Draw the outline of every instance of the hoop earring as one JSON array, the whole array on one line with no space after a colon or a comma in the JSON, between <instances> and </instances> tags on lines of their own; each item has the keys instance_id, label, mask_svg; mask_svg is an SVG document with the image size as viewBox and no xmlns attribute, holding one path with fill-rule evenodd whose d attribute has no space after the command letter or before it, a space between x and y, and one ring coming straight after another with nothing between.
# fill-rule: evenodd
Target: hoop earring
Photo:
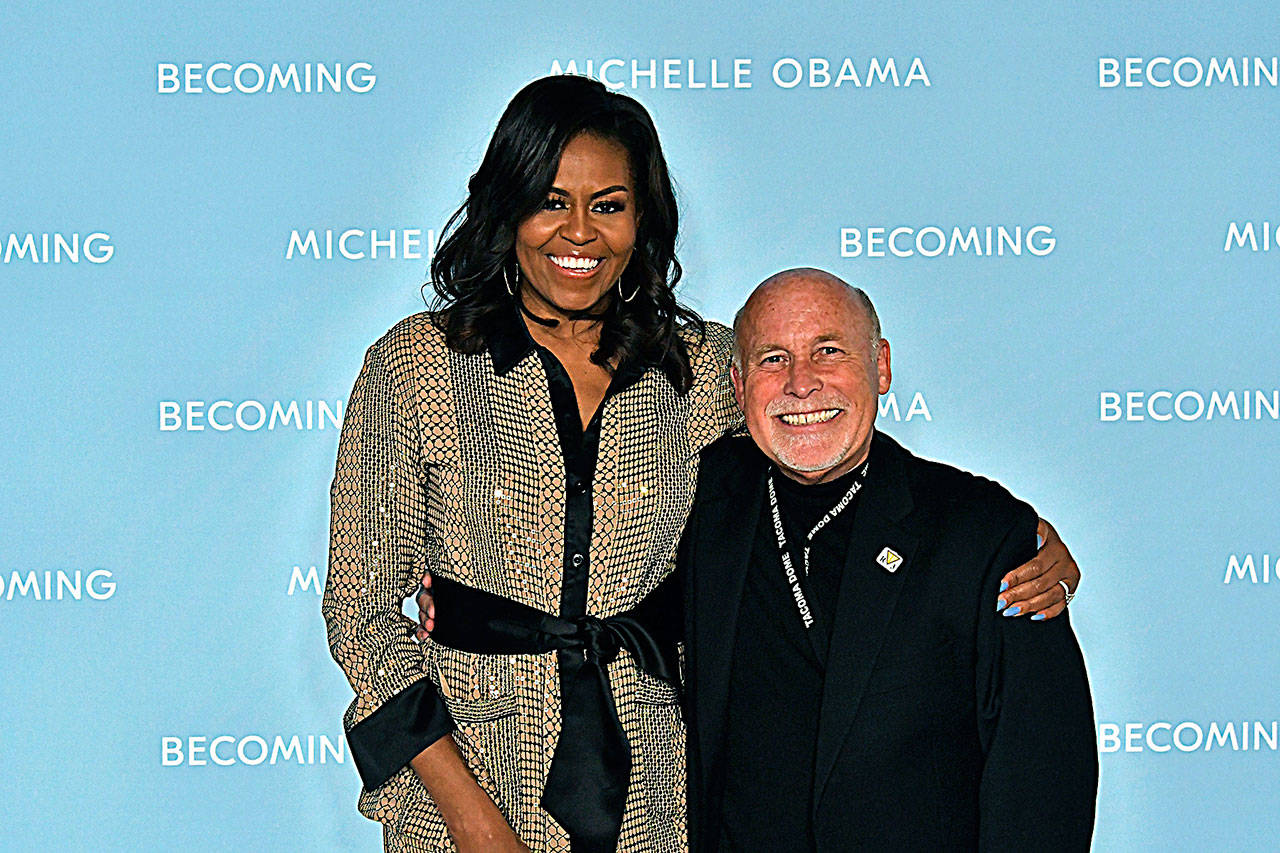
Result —
<instances>
[{"instance_id":1,"label":"hoop earring","mask_svg":"<svg viewBox=\"0 0 1280 853\"><path fill-rule=\"evenodd\" d=\"M506 289L510 296L514 297L519 286L520 280L519 266L517 262L515 269L515 286L513 287L509 278L505 264L502 267L502 276Z\"/></svg>"},{"instance_id":2,"label":"hoop earring","mask_svg":"<svg viewBox=\"0 0 1280 853\"><path fill-rule=\"evenodd\" d=\"M633 300L641 288L640 284L637 285L630 297L624 296L622 291L621 276L616 281L619 297L623 303L628 303Z\"/></svg>"}]
</instances>

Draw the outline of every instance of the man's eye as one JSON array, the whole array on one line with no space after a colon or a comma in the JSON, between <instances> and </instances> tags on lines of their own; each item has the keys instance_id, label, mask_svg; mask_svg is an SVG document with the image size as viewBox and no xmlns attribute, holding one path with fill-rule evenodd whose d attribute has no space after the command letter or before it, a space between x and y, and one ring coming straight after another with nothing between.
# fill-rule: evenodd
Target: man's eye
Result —
<instances>
[{"instance_id":1,"label":"man's eye","mask_svg":"<svg viewBox=\"0 0 1280 853\"><path fill-rule=\"evenodd\" d=\"M842 349L836 346L827 345L829 346L820 347L819 352L825 355L837 355L843 353Z\"/></svg>"},{"instance_id":2,"label":"man's eye","mask_svg":"<svg viewBox=\"0 0 1280 853\"><path fill-rule=\"evenodd\" d=\"M784 356L777 354L764 356L760 363L764 365L773 364L779 364L783 362Z\"/></svg>"}]
</instances>

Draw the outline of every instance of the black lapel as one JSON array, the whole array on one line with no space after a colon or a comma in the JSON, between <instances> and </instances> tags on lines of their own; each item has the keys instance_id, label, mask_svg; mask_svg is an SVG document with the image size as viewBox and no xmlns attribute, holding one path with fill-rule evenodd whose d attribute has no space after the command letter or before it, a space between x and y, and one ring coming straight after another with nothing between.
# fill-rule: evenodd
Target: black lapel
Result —
<instances>
[{"instance_id":1,"label":"black lapel","mask_svg":"<svg viewBox=\"0 0 1280 853\"><path fill-rule=\"evenodd\" d=\"M813 805L815 815L825 787L841 747L851 727L907 573L912 572L912 559L919 536L902 521L913 509L905 471L906 451L878 431L873 438L867 481L855 516L851 541L836 608L828 617L834 619L818 727ZM901 557L897 570L890 572L876 561L886 547Z\"/></svg>"},{"instance_id":2,"label":"black lapel","mask_svg":"<svg viewBox=\"0 0 1280 853\"><path fill-rule=\"evenodd\" d=\"M704 767L719 754L727 713L731 661L746 571L763 504L765 477L764 458L747 439L733 438L730 442L747 442L735 453L714 457L714 470L710 470L704 456L700 478L713 478L714 482L695 511L697 518L697 537L692 550L693 635L695 668L693 675L699 709L715 709L715 713L698 713L698 736Z\"/></svg>"}]
</instances>

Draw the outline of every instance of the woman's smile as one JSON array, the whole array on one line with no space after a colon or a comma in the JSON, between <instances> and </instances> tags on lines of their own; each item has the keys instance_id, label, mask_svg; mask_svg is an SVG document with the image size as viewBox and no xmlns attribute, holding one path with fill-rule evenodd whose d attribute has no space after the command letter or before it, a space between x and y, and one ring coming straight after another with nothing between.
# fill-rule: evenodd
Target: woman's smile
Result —
<instances>
[{"instance_id":1,"label":"woman's smile","mask_svg":"<svg viewBox=\"0 0 1280 853\"><path fill-rule=\"evenodd\" d=\"M578 278L588 277L598 269L603 259L599 257L594 257L567 255L549 255L545 256L561 271L566 274Z\"/></svg>"}]
</instances>

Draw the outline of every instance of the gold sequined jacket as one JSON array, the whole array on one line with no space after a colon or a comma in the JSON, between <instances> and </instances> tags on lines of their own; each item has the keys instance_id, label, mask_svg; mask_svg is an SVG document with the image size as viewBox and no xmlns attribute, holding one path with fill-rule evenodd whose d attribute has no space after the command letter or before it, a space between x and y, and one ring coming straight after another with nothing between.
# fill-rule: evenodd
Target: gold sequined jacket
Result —
<instances>
[{"instance_id":1,"label":"gold sequined jacket","mask_svg":"<svg viewBox=\"0 0 1280 853\"><path fill-rule=\"evenodd\" d=\"M568 851L568 837L538 804L561 723L556 655L481 656L414 639L400 605L416 591L423 569L552 613L558 612L562 578L564 466L543 365L532 352L499 376L488 352L472 356L451 351L426 312L402 320L369 349L347 406L332 489L330 554L323 604L331 649L356 692L343 720L348 730L423 678L436 688L457 725L452 735L476 778L531 850ZM588 577L588 613L603 618L632 608L671 571L677 542L692 501L699 450L740 421L728 377L731 331L708 322L704 339L687 333L695 385L680 396L658 368L648 368L638 382L604 401L592 494L593 514ZM619 718L632 746L633 761L619 848L625 851L683 851L688 847L685 820L685 733L674 688L640 671L624 651L608 668ZM388 850L449 850L452 846L443 819L415 773L407 765L378 787L360 794L359 811L382 824Z\"/></svg>"}]
</instances>

